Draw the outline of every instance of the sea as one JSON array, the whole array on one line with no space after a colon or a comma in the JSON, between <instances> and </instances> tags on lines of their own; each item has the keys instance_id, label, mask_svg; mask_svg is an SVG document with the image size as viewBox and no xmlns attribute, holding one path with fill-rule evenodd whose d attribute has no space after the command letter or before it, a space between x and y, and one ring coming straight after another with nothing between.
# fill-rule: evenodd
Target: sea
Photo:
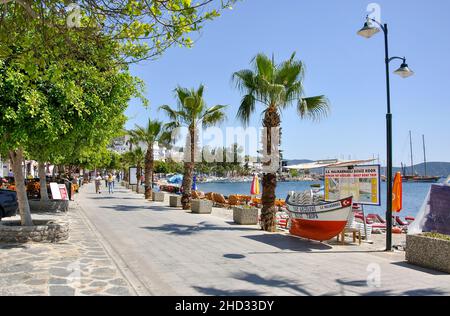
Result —
<instances>
[{"instance_id":1,"label":"sea","mask_svg":"<svg viewBox=\"0 0 450 316\"><path fill-rule=\"evenodd\" d=\"M403 209L399 215L400 217L412 216L416 217L421 208L428 193L431 187L432 183L403 183ZM215 192L220 193L226 196L233 194L243 194L250 195L250 190L251 182L237 182L227 183L223 182L217 183L210 182L208 183L198 183L197 185L199 190L205 192ZM286 198L289 191L305 191L310 189L312 184L318 184L323 185L323 182L278 182L277 185L276 192L277 198L284 199ZM364 206L364 210L366 214L375 213L385 217L386 203L386 183L381 183L381 206Z\"/></svg>"}]
</instances>

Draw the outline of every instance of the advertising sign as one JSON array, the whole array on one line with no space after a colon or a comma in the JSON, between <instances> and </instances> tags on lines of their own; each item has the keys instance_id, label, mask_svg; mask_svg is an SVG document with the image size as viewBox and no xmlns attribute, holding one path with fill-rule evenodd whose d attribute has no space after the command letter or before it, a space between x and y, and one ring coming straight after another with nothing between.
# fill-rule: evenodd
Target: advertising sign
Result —
<instances>
[{"instance_id":1,"label":"advertising sign","mask_svg":"<svg viewBox=\"0 0 450 316\"><path fill-rule=\"evenodd\" d=\"M340 167L329 167L325 168L325 201L333 201L348 197L353 195L353 202L364 205L370 205L381 206L380 190L380 165L368 165L366 166Z\"/></svg>"},{"instance_id":2,"label":"advertising sign","mask_svg":"<svg viewBox=\"0 0 450 316\"><path fill-rule=\"evenodd\" d=\"M60 200L62 199L61 194L58 183L54 182L53 181L50 185L52 195L52 199L56 200Z\"/></svg>"},{"instance_id":3,"label":"advertising sign","mask_svg":"<svg viewBox=\"0 0 450 316\"><path fill-rule=\"evenodd\" d=\"M129 170L129 184L132 185L137 185L137 176L136 178L137 172L137 168L135 167L130 167Z\"/></svg>"}]
</instances>

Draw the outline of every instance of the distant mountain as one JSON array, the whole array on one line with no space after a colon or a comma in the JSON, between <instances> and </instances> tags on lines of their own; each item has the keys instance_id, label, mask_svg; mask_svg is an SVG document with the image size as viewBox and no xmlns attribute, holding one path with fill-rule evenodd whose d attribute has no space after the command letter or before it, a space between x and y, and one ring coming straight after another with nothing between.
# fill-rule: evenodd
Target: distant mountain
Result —
<instances>
[{"instance_id":1,"label":"distant mountain","mask_svg":"<svg viewBox=\"0 0 450 316\"><path fill-rule=\"evenodd\" d=\"M427 175L434 176L438 176L447 177L450 173L450 162L431 162L427 163ZM414 166L414 173L416 173L420 175L424 175L425 173L425 165L426 164L422 163ZM406 169L406 173L407 175L411 175L411 167L407 165ZM400 167L396 167L392 169L395 172L402 172L401 168Z\"/></svg>"}]
</instances>

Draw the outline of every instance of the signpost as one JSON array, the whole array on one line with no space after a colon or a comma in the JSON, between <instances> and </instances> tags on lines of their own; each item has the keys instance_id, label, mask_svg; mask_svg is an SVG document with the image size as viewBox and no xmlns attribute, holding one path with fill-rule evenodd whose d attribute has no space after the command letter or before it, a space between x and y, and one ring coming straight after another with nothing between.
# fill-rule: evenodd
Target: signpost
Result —
<instances>
[{"instance_id":1,"label":"signpost","mask_svg":"<svg viewBox=\"0 0 450 316\"><path fill-rule=\"evenodd\" d=\"M380 165L368 165L366 166L338 167L329 167L325 168L325 201L332 201L351 196L353 196L354 203L365 205L381 206L380 189Z\"/></svg>"},{"instance_id":2,"label":"signpost","mask_svg":"<svg viewBox=\"0 0 450 316\"><path fill-rule=\"evenodd\" d=\"M336 167L326 167L324 172L325 174L325 201L333 201L348 197L353 195L353 202L360 205L363 214L363 218L366 241L369 242L367 239L367 231L366 220L363 205L381 206L380 187L380 165L366 165L364 166Z\"/></svg>"}]
</instances>

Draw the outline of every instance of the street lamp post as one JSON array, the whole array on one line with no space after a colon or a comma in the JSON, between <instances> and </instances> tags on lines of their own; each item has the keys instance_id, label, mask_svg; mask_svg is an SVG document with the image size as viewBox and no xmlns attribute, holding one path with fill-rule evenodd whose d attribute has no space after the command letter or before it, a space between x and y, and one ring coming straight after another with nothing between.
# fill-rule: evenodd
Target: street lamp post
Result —
<instances>
[{"instance_id":1,"label":"street lamp post","mask_svg":"<svg viewBox=\"0 0 450 316\"><path fill-rule=\"evenodd\" d=\"M399 69L397 69L394 73L404 78L411 76L414 74L409 68L406 62L406 58L396 57L389 57L388 28L387 24L382 24L374 19L368 17L363 27L357 34L366 38L370 38L381 30L383 30L385 42L385 56L386 74L387 108L386 120L387 152L387 171L386 169L387 177L387 194L386 201L387 205L386 214L386 251L392 251L392 168L393 170L392 161L392 116L391 109L390 86L390 74L389 65L391 61L398 59L403 61ZM380 27L373 26L372 22L376 23Z\"/></svg>"}]
</instances>

